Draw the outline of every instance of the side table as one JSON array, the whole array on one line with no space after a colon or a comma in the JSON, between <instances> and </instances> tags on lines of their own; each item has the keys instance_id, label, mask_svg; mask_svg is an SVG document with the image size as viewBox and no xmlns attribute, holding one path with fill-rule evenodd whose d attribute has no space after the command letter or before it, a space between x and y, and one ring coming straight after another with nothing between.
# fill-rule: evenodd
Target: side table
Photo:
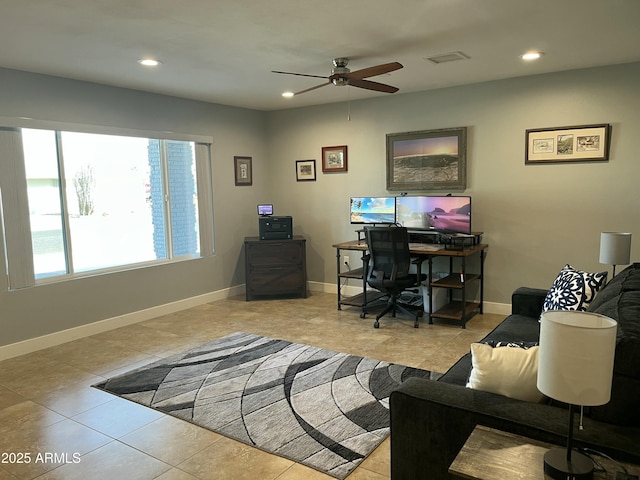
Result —
<instances>
[{"instance_id":1,"label":"side table","mask_svg":"<svg viewBox=\"0 0 640 480\"><path fill-rule=\"evenodd\" d=\"M543 458L546 451L553 445L479 425L475 428L449 468L449 472L457 479L486 480L503 480L508 479L531 480L540 480L545 478L543 464ZM616 471L621 469L613 462L600 456L596 456L597 461L604 466L606 472L595 470L593 479L604 480L616 480ZM640 475L640 466L620 462L631 474Z\"/></svg>"}]
</instances>

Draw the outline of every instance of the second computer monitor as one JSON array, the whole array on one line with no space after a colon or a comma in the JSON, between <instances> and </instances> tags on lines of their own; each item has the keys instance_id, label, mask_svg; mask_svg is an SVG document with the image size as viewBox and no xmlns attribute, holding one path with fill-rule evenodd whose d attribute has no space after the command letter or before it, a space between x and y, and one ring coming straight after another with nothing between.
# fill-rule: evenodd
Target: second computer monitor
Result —
<instances>
[{"instance_id":1,"label":"second computer monitor","mask_svg":"<svg viewBox=\"0 0 640 480\"><path fill-rule=\"evenodd\" d=\"M396 222L401 225L411 230L430 230L448 233L456 233L471 234L471 196L401 196L396 198Z\"/></svg>"}]
</instances>

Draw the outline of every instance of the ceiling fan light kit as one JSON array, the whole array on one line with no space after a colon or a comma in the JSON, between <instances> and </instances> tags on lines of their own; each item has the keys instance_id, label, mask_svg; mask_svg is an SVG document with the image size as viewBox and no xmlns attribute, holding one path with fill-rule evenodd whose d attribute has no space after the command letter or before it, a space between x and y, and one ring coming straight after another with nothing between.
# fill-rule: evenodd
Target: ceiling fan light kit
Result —
<instances>
[{"instance_id":1,"label":"ceiling fan light kit","mask_svg":"<svg viewBox=\"0 0 640 480\"><path fill-rule=\"evenodd\" d=\"M331 75L327 77L323 76L281 71L271 71L274 73L327 79L327 82L294 93L293 96L308 92L325 86L331 84L338 86L343 86L348 85L369 90L387 93L393 93L398 92L399 88L388 85L368 80L366 78L385 74L403 68L403 65L397 62L388 63L362 69L352 72L347 66L349 59L345 57L333 58L333 67L331 71Z\"/></svg>"}]
</instances>

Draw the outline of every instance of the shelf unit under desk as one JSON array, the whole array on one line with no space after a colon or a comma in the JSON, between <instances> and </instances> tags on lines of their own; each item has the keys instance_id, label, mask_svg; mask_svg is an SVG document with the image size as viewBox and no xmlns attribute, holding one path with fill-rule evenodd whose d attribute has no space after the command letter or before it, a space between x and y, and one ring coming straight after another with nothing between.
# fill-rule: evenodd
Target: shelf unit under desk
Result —
<instances>
[{"instance_id":1,"label":"shelf unit under desk","mask_svg":"<svg viewBox=\"0 0 640 480\"><path fill-rule=\"evenodd\" d=\"M465 328L466 321L477 313L483 313L484 281L484 258L489 245L477 243L467 247L456 249L429 250L414 244L410 248L411 254L428 262L427 283L429 291L428 323L433 323L433 318L438 318L459 321L461 328ZM354 306L362 309L360 315L363 319L366 315L368 306L385 295L373 290L367 290L366 277L369 257L367 251L366 241L360 238L356 240L334 244L336 251L337 283L338 296L337 303L338 310L342 309L342 305ZM362 253L362 267L341 273L341 251L358 251ZM433 277L433 260L440 257L449 257L449 274L443 278L431 281ZM353 279L362 281L362 292L356 295L343 298L343 279ZM449 290L449 300L446 305L433 312L433 288L444 288ZM473 273L466 272L466 260L473 255L480 255L480 271ZM479 281L479 301L467 301L467 295L468 283ZM460 300L453 300L453 291L460 291ZM459 258L460 268L454 270L454 258Z\"/></svg>"}]
</instances>

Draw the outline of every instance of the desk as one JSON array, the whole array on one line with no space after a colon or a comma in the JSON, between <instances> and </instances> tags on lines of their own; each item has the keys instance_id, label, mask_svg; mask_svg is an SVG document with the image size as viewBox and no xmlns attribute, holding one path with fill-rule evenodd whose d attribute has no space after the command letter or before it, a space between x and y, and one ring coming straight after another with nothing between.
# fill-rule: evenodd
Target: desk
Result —
<instances>
[{"instance_id":1,"label":"desk","mask_svg":"<svg viewBox=\"0 0 640 480\"><path fill-rule=\"evenodd\" d=\"M464 329L466 321L477 313L483 313L484 261L488 244L478 244L458 249L449 249L433 250L432 244L410 243L410 253L428 262L427 278L432 279L434 258L441 257L449 257L449 275L441 279L427 282L429 290L429 324L433 323L433 318L440 318L458 320ZM368 291L366 282L368 261L367 246L365 239L360 239L332 245L336 248L337 266L338 310L344 305L356 306L362 308L360 316L364 318L367 312L367 306L383 295L376 291ZM346 272L341 272L341 250L362 252L362 267ZM362 279L362 293L352 297L342 298L341 278L350 279ZM433 288L445 288L449 290L449 303L435 313L432 308ZM466 298L468 284L473 281L479 281L479 302L468 302ZM478 254L480 258L480 273L467 273L466 268L466 258ZM453 301L452 294L455 290L460 291L461 300ZM460 268L454 270L454 261L458 257L460 264Z\"/></svg>"},{"instance_id":2,"label":"desk","mask_svg":"<svg viewBox=\"0 0 640 480\"><path fill-rule=\"evenodd\" d=\"M516 478L522 480L540 480L547 478L544 474L543 459L546 452L553 445L479 425L475 428L449 468L449 472L457 479L486 480L502 480ZM606 472L594 471L594 480L606 479L611 480L616 478L616 464L605 458L596 455L597 461L604 466ZM640 467L624 463L629 472L638 475L640 471Z\"/></svg>"}]
</instances>

